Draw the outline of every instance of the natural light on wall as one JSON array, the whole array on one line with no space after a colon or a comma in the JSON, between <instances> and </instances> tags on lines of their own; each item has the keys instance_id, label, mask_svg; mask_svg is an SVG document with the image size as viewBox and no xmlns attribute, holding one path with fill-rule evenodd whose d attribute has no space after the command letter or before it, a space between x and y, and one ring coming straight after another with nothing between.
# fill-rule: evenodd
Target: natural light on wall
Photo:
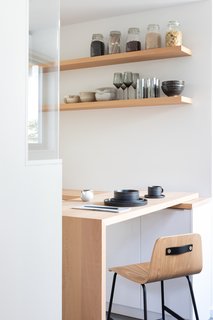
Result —
<instances>
[{"instance_id":1,"label":"natural light on wall","mask_svg":"<svg viewBox=\"0 0 213 320\"><path fill-rule=\"evenodd\" d=\"M58 159L58 147L59 97L59 18L60 12L59 1L29 0L29 47L28 80L27 119L28 160L41 160ZM46 17L52 17L49 19Z\"/></svg>"},{"instance_id":2,"label":"natural light on wall","mask_svg":"<svg viewBox=\"0 0 213 320\"><path fill-rule=\"evenodd\" d=\"M42 122L42 118L41 114L42 108L42 93L40 89L42 88L42 79L40 75L40 67L37 65L32 65L29 70L28 89L28 143L31 144L41 144L42 142L42 126L40 125Z\"/></svg>"}]
</instances>

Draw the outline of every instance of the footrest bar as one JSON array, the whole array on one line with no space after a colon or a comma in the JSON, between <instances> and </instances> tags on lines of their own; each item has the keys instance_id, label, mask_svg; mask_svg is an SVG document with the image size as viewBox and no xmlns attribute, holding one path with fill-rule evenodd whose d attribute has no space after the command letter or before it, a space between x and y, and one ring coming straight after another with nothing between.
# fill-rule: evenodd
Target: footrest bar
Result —
<instances>
[{"instance_id":1,"label":"footrest bar","mask_svg":"<svg viewBox=\"0 0 213 320\"><path fill-rule=\"evenodd\" d=\"M166 306L164 304L164 310L168 313L172 315L174 317L179 320L186 320L172 310Z\"/></svg>"}]
</instances>

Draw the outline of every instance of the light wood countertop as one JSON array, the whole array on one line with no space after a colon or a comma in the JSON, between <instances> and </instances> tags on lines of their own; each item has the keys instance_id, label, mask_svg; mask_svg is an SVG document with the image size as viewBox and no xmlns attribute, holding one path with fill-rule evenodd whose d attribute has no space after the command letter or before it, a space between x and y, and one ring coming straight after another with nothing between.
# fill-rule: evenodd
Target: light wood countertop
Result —
<instances>
[{"instance_id":1,"label":"light wood countertop","mask_svg":"<svg viewBox=\"0 0 213 320\"><path fill-rule=\"evenodd\" d=\"M180 192L165 192L165 197L158 199L149 199L146 205L138 207L133 207L128 211L122 213L102 212L97 211L73 209L72 207L90 203L104 205L104 199L113 198L115 192L95 192L94 199L90 202L83 202L80 197L80 190L63 190L63 251L63 271L62 290L63 320L68 320L72 319L77 320L91 320L95 319L106 320L106 248L107 244L106 237L107 227L114 224L136 218L144 215L153 214L157 215L159 211L168 208L191 209L204 201L199 197L198 193ZM140 197L142 197L148 192L140 191Z\"/></svg>"},{"instance_id":2,"label":"light wood countertop","mask_svg":"<svg viewBox=\"0 0 213 320\"><path fill-rule=\"evenodd\" d=\"M105 225L109 225L131 219L154 212L168 208L174 208L191 209L192 203L197 203L200 198L199 197L198 193L178 192L166 192L164 198L156 199L147 199L148 201L147 205L136 207L132 207L129 211L121 213L103 212L99 212L95 211L87 210L74 209L73 207L82 205L87 203L81 201L80 195L80 191L74 190L64 190L63 200L63 216L79 218L92 219L101 220ZM94 198L90 203L100 205L104 205L104 199L113 198L113 192L95 192ZM140 193L140 197L142 197L147 193L142 191Z\"/></svg>"}]
</instances>

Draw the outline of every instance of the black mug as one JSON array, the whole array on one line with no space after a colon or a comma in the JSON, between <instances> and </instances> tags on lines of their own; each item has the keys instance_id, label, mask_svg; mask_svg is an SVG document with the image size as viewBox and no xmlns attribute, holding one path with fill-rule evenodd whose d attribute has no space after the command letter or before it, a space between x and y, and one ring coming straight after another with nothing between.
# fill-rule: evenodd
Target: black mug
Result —
<instances>
[{"instance_id":1,"label":"black mug","mask_svg":"<svg viewBox=\"0 0 213 320\"><path fill-rule=\"evenodd\" d=\"M152 187L148 187L148 196L151 196L156 197L161 196L164 190L163 189L161 186L150 186Z\"/></svg>"}]
</instances>

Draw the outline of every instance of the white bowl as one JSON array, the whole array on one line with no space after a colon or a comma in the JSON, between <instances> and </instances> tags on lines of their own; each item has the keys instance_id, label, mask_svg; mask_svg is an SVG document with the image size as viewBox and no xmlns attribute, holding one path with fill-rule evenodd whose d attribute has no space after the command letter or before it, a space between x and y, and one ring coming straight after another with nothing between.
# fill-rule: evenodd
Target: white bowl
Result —
<instances>
[{"instance_id":1,"label":"white bowl","mask_svg":"<svg viewBox=\"0 0 213 320\"><path fill-rule=\"evenodd\" d=\"M80 98L81 102L88 102L95 101L95 92L80 92Z\"/></svg>"},{"instance_id":2,"label":"white bowl","mask_svg":"<svg viewBox=\"0 0 213 320\"><path fill-rule=\"evenodd\" d=\"M80 97L77 95L68 95L64 97L64 102L67 103L78 103L80 101Z\"/></svg>"},{"instance_id":3,"label":"white bowl","mask_svg":"<svg viewBox=\"0 0 213 320\"><path fill-rule=\"evenodd\" d=\"M116 98L116 89L112 87L103 87L105 88L100 88L96 89L96 91L95 96L97 101L111 100L115 100Z\"/></svg>"}]
</instances>

